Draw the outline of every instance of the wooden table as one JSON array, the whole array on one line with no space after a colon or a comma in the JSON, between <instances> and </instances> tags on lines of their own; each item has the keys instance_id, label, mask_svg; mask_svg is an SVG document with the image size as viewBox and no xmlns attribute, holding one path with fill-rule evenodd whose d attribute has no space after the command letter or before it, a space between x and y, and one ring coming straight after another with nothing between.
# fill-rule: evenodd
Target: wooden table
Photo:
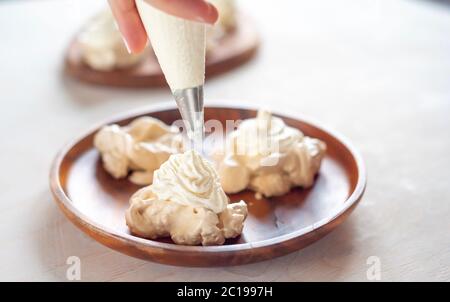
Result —
<instances>
[{"instance_id":1,"label":"wooden table","mask_svg":"<svg viewBox=\"0 0 450 302\"><path fill-rule=\"evenodd\" d=\"M364 199L346 223L324 239L303 250L278 259L245 266L206 269L173 267L146 262L114 252L85 236L64 217L53 202L48 187L49 165L57 150L67 141L97 121L133 108L170 100L169 90L120 90L83 85L61 75L63 53L70 39L85 19L105 4L101 1L48 1L1 1L0 7L0 99L2 103L0 177L0 280L66 280L67 260L70 255L81 258L81 280L150 281L219 281L299 281L322 280L330 281L367 280L368 259L379 259L382 280L450 280L450 140L448 132L450 128L450 5L448 1L400 0L288 1L285 9L273 9L274 1L252 0L240 1L243 7L253 12L262 32L264 45L257 59L240 69L208 82L206 89L207 99L227 98L253 100L256 106L274 107L315 117L349 137L362 152L367 164L369 181Z\"/></svg>"}]
</instances>

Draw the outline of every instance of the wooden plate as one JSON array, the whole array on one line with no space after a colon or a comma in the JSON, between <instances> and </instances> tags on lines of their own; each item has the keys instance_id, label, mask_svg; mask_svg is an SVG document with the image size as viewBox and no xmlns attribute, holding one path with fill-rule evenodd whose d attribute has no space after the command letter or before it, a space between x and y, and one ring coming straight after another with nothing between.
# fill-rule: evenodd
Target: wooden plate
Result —
<instances>
[{"instance_id":1,"label":"wooden plate","mask_svg":"<svg viewBox=\"0 0 450 302\"><path fill-rule=\"evenodd\" d=\"M126 69L118 69L111 71L100 71L91 68L83 62L80 46L76 36L69 46L65 60L65 72L73 77L85 82L102 85L121 87L161 87L167 85L163 74L153 52L137 65ZM253 22L245 15L239 14L236 28L221 39L217 43L207 54L206 61L206 77L209 78L223 73L239 66L250 60L256 53L259 46L259 38Z\"/></svg>"},{"instance_id":2,"label":"wooden plate","mask_svg":"<svg viewBox=\"0 0 450 302\"><path fill-rule=\"evenodd\" d=\"M253 193L248 191L230 196L231 201L245 200L249 207L249 214L242 234L239 238L227 241L224 246L182 246L173 244L170 240L153 241L131 235L125 223L124 213L128 206L128 199L139 187L126 180L114 180L102 167L98 153L93 147L93 136L101 125L113 123L125 124L139 116L150 115L170 124L181 117L174 107L157 107L152 109L144 110L102 123L71 143L58 154L53 163L50 178L51 191L58 205L69 219L82 230L97 241L111 248L131 256L167 264L187 266L216 266L235 265L259 261L283 255L300 249L319 239L337 227L349 215L363 195L366 181L365 170L362 159L352 146L342 137L303 118L282 116L286 123L301 130L307 135L326 141L328 149L314 186L310 190L294 189L285 196L270 199L256 200ZM251 118L257 114L254 110L240 108L213 107L205 109L205 120L216 119L221 121Z\"/></svg>"}]
</instances>

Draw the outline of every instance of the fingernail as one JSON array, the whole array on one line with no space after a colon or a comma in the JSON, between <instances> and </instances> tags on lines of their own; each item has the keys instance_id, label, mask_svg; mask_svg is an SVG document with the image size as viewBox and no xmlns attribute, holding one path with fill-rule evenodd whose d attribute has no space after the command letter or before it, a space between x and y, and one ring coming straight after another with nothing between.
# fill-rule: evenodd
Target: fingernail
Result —
<instances>
[{"instance_id":1,"label":"fingernail","mask_svg":"<svg viewBox=\"0 0 450 302\"><path fill-rule=\"evenodd\" d=\"M129 46L127 40L122 36L124 35L121 35L123 42L126 48L128 53L131 54L132 54L132 52Z\"/></svg>"},{"instance_id":2,"label":"fingernail","mask_svg":"<svg viewBox=\"0 0 450 302\"><path fill-rule=\"evenodd\" d=\"M207 13L204 15L202 16L197 16L194 18L195 20L196 21L213 25L215 24L215 20L213 23L211 20L212 19L211 16L216 14L215 13L216 9L214 5L207 3L206 2L207 8ZM207 17L205 18L204 16L205 16Z\"/></svg>"},{"instance_id":3,"label":"fingernail","mask_svg":"<svg viewBox=\"0 0 450 302\"><path fill-rule=\"evenodd\" d=\"M212 4L208 3L208 16L213 16L211 15L217 16L216 20L213 22L207 22L213 25L215 24L218 18L218 15L219 13L215 6Z\"/></svg>"},{"instance_id":4,"label":"fingernail","mask_svg":"<svg viewBox=\"0 0 450 302\"><path fill-rule=\"evenodd\" d=\"M203 17L199 16L196 16L194 19L195 21L203 23L208 23L207 20L206 21Z\"/></svg>"}]
</instances>

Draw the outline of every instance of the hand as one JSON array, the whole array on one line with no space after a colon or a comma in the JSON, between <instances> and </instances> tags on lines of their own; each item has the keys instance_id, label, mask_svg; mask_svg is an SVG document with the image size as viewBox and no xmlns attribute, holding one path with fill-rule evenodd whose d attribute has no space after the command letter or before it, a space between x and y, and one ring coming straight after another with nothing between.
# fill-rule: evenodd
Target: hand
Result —
<instances>
[{"instance_id":1,"label":"hand","mask_svg":"<svg viewBox=\"0 0 450 302\"><path fill-rule=\"evenodd\" d=\"M143 50L146 45L148 38L136 7L135 0L108 0L112 10L128 49L132 53L137 53ZM156 8L176 16L187 19L212 24L218 19L218 13L215 7L204 0L145 0Z\"/></svg>"}]
</instances>

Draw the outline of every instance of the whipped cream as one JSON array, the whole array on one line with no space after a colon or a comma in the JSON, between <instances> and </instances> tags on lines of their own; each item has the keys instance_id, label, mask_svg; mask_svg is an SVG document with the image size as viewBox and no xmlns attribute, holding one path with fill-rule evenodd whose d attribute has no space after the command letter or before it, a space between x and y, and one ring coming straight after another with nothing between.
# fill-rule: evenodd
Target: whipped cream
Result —
<instances>
[{"instance_id":1,"label":"whipped cream","mask_svg":"<svg viewBox=\"0 0 450 302\"><path fill-rule=\"evenodd\" d=\"M156 119L151 117L142 117L136 119L126 126L122 127L118 125L109 125L102 128L94 137L94 145L99 151L101 155L104 168L115 178L122 178L127 177L130 171L129 180L136 184L142 185L151 184L153 180L153 172L157 169L173 154L182 152L184 147L183 138L177 127L171 127Z\"/></svg>"},{"instance_id":2,"label":"whipped cream","mask_svg":"<svg viewBox=\"0 0 450 302\"><path fill-rule=\"evenodd\" d=\"M229 204L228 199L220 185L218 176L212 165L204 159L195 151L191 150L181 154L172 155L154 174L153 184L138 190L130 199L130 206L126 213L126 222L131 232L142 237L154 239L162 237L170 237L176 244L191 245L222 245L227 238L234 238L241 234L248 211L246 203L242 201L235 203Z\"/></svg>"},{"instance_id":3,"label":"whipped cream","mask_svg":"<svg viewBox=\"0 0 450 302\"><path fill-rule=\"evenodd\" d=\"M85 63L92 68L98 70L107 71L119 68L124 68L132 66L140 62L147 52L145 52L138 54L130 54L127 50L120 33L115 23L114 17L108 8L97 15L87 24L78 37L78 42L81 47L82 58Z\"/></svg>"},{"instance_id":4,"label":"whipped cream","mask_svg":"<svg viewBox=\"0 0 450 302\"><path fill-rule=\"evenodd\" d=\"M219 156L218 168L222 186L226 193L236 193L247 188L257 192L257 197L267 196L266 197L283 195L295 186L309 187L313 184L315 175L318 171L326 149L325 143L317 139L305 137L301 131L295 128L287 126L282 119L272 116L270 112L263 110L259 110L256 118L243 121L236 130L229 135L225 153Z\"/></svg>"},{"instance_id":5,"label":"whipped cream","mask_svg":"<svg viewBox=\"0 0 450 302\"><path fill-rule=\"evenodd\" d=\"M215 6L218 11L219 15L219 17L214 27L220 27L222 28L226 31L230 30L234 28L236 24L236 2L233 0L210 0L207 2L209 2Z\"/></svg>"},{"instance_id":6,"label":"whipped cream","mask_svg":"<svg viewBox=\"0 0 450 302\"><path fill-rule=\"evenodd\" d=\"M149 55L152 48L151 42L148 44L144 51L138 54L129 53L113 16L109 8L102 11L89 21L83 29L78 38L78 42L81 47L82 60L90 67L96 70L107 71L131 67L142 61L145 56ZM217 42L236 27L236 16L235 1L231 0L211 0L210 2L215 5L219 13L219 18L215 25L206 27L206 52L218 46ZM194 87L199 85L203 82L202 77L204 77L201 65L203 59L199 58L193 65L199 65L198 69L199 71L194 81L195 85L189 87ZM144 16L147 10L144 6L150 4L139 4L142 12L140 16ZM158 57L161 62L166 57L165 52ZM200 39L200 43L195 47L203 51L201 48L203 43ZM199 28L198 33L202 39L202 28ZM150 37L151 41L159 39ZM173 77L171 72L169 77ZM180 77L176 73L175 77ZM179 81L175 79L173 82Z\"/></svg>"},{"instance_id":7,"label":"whipped cream","mask_svg":"<svg viewBox=\"0 0 450 302\"><path fill-rule=\"evenodd\" d=\"M172 91L200 86L204 84L205 62L206 32L206 25L202 23L187 20L173 16L154 8L144 0L136 0L136 4L140 15L162 70Z\"/></svg>"},{"instance_id":8,"label":"whipped cream","mask_svg":"<svg viewBox=\"0 0 450 302\"><path fill-rule=\"evenodd\" d=\"M270 157L277 156L273 159L277 160L278 154L284 153L292 148L293 145L303 138L303 133L295 128L286 126L283 120L277 117L273 117L269 111L263 110L259 110L256 118L244 120L239 126L238 130L230 135L232 146L234 146L236 154L247 160L251 159L250 165L254 164L258 167L266 162L265 166L269 166L271 161L274 160Z\"/></svg>"},{"instance_id":9,"label":"whipped cream","mask_svg":"<svg viewBox=\"0 0 450 302\"><path fill-rule=\"evenodd\" d=\"M215 6L218 11L219 15L218 19L214 26L207 28L207 32L206 49L207 53L220 46L219 41L223 38L230 32L234 30L236 26L236 8L234 0L210 0L209 2Z\"/></svg>"},{"instance_id":10,"label":"whipped cream","mask_svg":"<svg viewBox=\"0 0 450 302\"><path fill-rule=\"evenodd\" d=\"M222 212L226 207L228 203L228 199L220 184L219 177L212 164L203 158L195 150L191 150L181 154L172 155L154 174L152 187L152 191L162 200L169 200L184 205L189 205L193 207L200 207L209 209L216 213Z\"/></svg>"}]
</instances>

